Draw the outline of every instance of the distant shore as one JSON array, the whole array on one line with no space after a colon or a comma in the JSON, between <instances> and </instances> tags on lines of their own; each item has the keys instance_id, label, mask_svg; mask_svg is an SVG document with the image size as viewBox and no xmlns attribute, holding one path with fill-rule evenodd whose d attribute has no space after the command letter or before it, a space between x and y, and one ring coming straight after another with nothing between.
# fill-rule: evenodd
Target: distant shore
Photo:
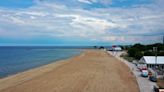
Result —
<instances>
[{"instance_id":1,"label":"distant shore","mask_svg":"<svg viewBox=\"0 0 164 92\"><path fill-rule=\"evenodd\" d=\"M58 62L53 63L37 68L29 70L25 72L19 73L15 75L0 79L0 92L53 92L104 92L139 92L139 90L135 77L131 73L129 68L123 63L118 60L114 57L109 55L105 52L100 50L87 50L85 51L79 55L65 60L61 60Z\"/></svg>"}]
</instances>

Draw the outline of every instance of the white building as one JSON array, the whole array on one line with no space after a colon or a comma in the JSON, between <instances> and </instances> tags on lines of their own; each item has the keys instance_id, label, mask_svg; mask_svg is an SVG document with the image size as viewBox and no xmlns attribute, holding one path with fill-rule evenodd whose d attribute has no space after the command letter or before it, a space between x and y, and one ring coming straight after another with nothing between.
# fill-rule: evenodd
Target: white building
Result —
<instances>
[{"instance_id":1,"label":"white building","mask_svg":"<svg viewBox=\"0 0 164 92\"><path fill-rule=\"evenodd\" d=\"M156 62L156 57L154 56L144 56L138 61L141 63L146 64L148 68L155 68L155 63L160 69L164 69L164 56L157 56L157 60Z\"/></svg>"},{"instance_id":2,"label":"white building","mask_svg":"<svg viewBox=\"0 0 164 92\"><path fill-rule=\"evenodd\" d=\"M112 47L113 51L122 51L122 48L117 46L118 47Z\"/></svg>"}]
</instances>

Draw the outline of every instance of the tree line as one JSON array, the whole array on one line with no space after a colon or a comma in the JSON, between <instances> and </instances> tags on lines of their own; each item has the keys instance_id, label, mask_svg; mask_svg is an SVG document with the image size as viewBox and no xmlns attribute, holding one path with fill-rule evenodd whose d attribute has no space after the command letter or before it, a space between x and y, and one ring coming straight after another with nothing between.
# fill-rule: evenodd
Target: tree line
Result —
<instances>
[{"instance_id":1,"label":"tree line","mask_svg":"<svg viewBox=\"0 0 164 92\"><path fill-rule=\"evenodd\" d=\"M145 45L138 43L137 44L133 44L135 45L129 47L128 49L127 47L129 57L134 57L135 59L139 59L144 56L155 56L156 53L158 56L164 56L164 44L159 43L153 44ZM153 47L157 47L157 52L153 51Z\"/></svg>"}]
</instances>

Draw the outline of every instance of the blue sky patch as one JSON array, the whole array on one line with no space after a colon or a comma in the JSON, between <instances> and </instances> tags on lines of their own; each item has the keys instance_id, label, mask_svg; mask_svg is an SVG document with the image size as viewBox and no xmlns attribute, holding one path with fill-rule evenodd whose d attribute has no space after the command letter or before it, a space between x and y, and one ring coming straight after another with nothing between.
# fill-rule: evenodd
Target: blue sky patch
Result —
<instances>
[{"instance_id":1,"label":"blue sky patch","mask_svg":"<svg viewBox=\"0 0 164 92\"><path fill-rule=\"evenodd\" d=\"M1 0L0 3L0 7L11 8L26 8L31 6L35 4L34 3L33 0Z\"/></svg>"}]
</instances>

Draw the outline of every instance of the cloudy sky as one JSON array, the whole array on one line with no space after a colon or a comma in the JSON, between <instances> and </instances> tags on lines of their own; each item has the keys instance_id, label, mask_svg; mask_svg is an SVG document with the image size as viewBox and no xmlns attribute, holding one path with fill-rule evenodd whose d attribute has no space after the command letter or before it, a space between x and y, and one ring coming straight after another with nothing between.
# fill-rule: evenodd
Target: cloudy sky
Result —
<instances>
[{"instance_id":1,"label":"cloudy sky","mask_svg":"<svg viewBox=\"0 0 164 92\"><path fill-rule=\"evenodd\" d=\"M129 44L140 43L147 44L151 43L162 42L162 37L164 34L164 0L1 0L0 3L0 45L55 45L59 46L72 45L98 45Z\"/></svg>"}]
</instances>

